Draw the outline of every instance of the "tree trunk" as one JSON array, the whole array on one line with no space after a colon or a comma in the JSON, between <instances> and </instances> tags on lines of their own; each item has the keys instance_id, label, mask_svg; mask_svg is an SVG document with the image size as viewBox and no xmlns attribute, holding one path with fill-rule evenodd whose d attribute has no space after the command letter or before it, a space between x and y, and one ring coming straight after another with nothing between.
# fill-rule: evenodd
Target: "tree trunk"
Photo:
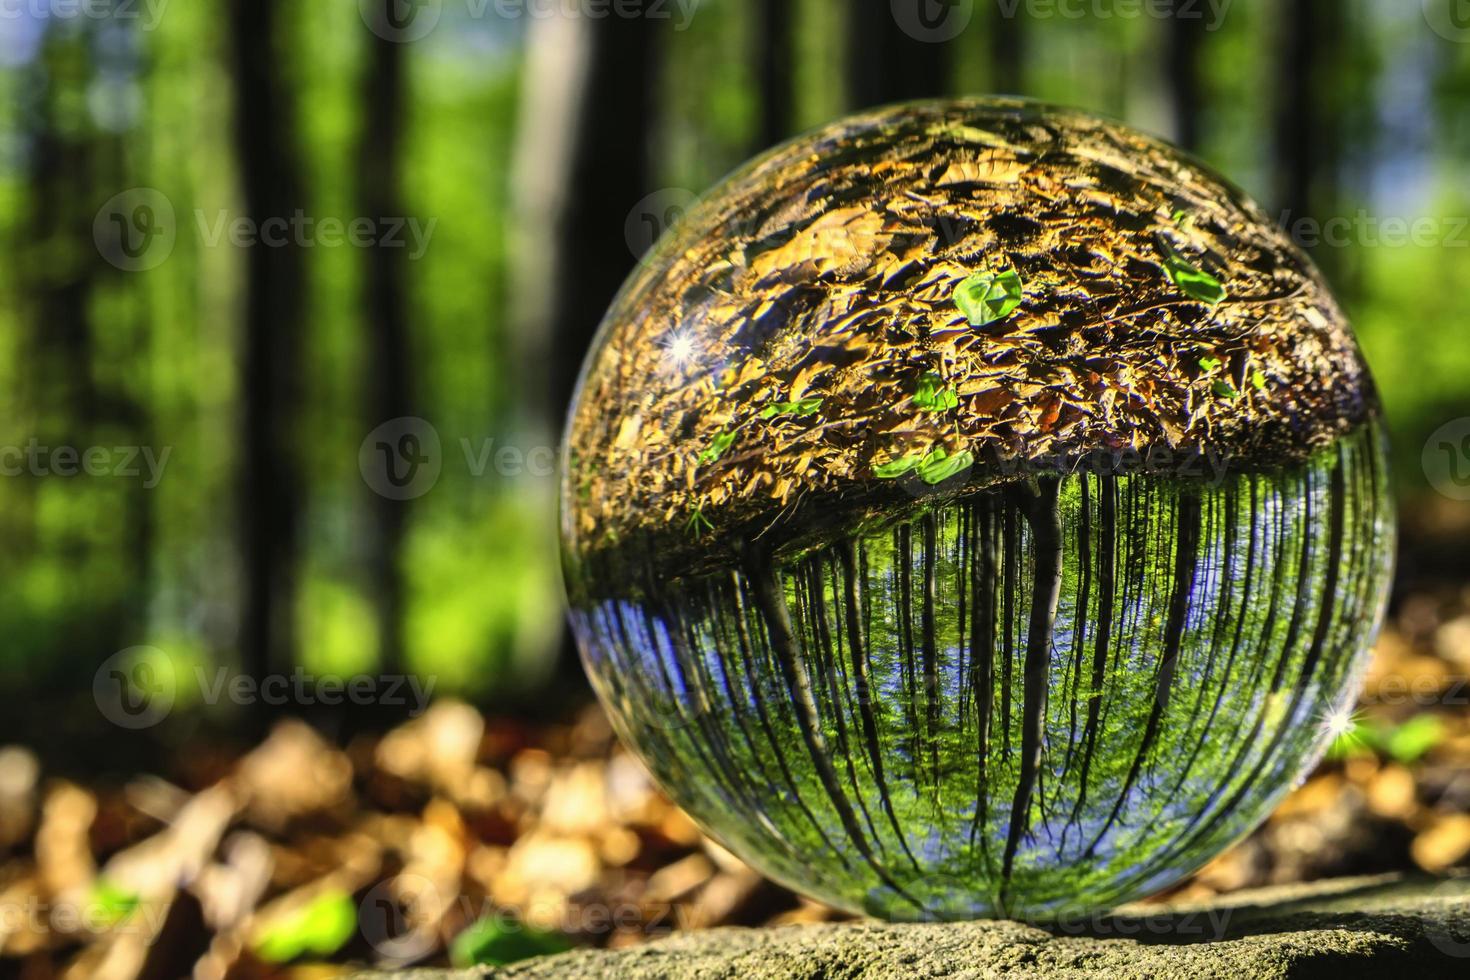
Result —
<instances>
[{"instance_id":1,"label":"tree trunk","mask_svg":"<svg viewBox=\"0 0 1470 980\"><path fill-rule=\"evenodd\" d=\"M1277 65L1278 96L1274 153L1277 207L1289 217L1288 227L1296 233L1299 220L1312 218L1312 228L1320 230L1335 204L1335 164L1336 128L1330 103L1323 100L1330 55L1341 34L1342 5L1332 0L1287 0L1282 11L1282 33ZM1312 255L1330 279L1334 279L1339 249L1315 248Z\"/></svg>"},{"instance_id":2,"label":"tree trunk","mask_svg":"<svg viewBox=\"0 0 1470 980\"><path fill-rule=\"evenodd\" d=\"M623 232L630 209L650 190L649 137L651 126L655 52L653 28L648 18L607 18L590 21L584 97L580 101L569 149L570 161L564 210L557 220L556 254L551 272L558 286L551 312L551 335L555 338L553 374L554 419L564 418L584 355L609 304L636 261Z\"/></svg>"},{"instance_id":3,"label":"tree trunk","mask_svg":"<svg viewBox=\"0 0 1470 980\"><path fill-rule=\"evenodd\" d=\"M758 26L756 32L758 71L760 90L760 107L759 150L772 146L791 135L794 94L793 80L792 13L794 0L760 0L757 9Z\"/></svg>"},{"instance_id":4,"label":"tree trunk","mask_svg":"<svg viewBox=\"0 0 1470 980\"><path fill-rule=\"evenodd\" d=\"M289 234L279 248L258 244L245 250L245 268L241 390L243 423L238 504L244 586L240 647L243 668L256 679L294 663L294 625L301 481L295 432L298 419L303 286L302 254ZM235 132L245 213L258 226L269 218L289 220L304 205L294 139L294 115L274 41L281 4L275 0L231 0L229 8L235 94Z\"/></svg>"},{"instance_id":5,"label":"tree trunk","mask_svg":"<svg viewBox=\"0 0 1470 980\"><path fill-rule=\"evenodd\" d=\"M375 247L366 250L363 307L369 350L368 428L412 413L412 363L408 338L405 251L399 248ZM364 127L358 153L360 214L375 221L406 216L400 193L404 110L403 45L374 35L369 43L369 56L362 93ZM409 502L374 494L368 546L368 572L377 615L381 667L388 674L403 671L403 584L398 564Z\"/></svg>"},{"instance_id":6,"label":"tree trunk","mask_svg":"<svg viewBox=\"0 0 1470 980\"><path fill-rule=\"evenodd\" d=\"M941 97L949 93L949 49L947 40L940 40L946 32L935 22L933 35L926 31L922 12L934 10L928 0L912 0L913 7L895 10L888 2L856 2L849 6L847 75L850 107L859 109L904 100ZM958 16L946 6L943 12Z\"/></svg>"},{"instance_id":7,"label":"tree trunk","mask_svg":"<svg viewBox=\"0 0 1470 980\"><path fill-rule=\"evenodd\" d=\"M1026 35L1023 22L1025 4L1018 4L1010 15L1006 14L1004 5L997 3L989 32L989 55L992 68L990 79L993 92L997 94L1026 95L1025 67L1026 53Z\"/></svg>"},{"instance_id":8,"label":"tree trunk","mask_svg":"<svg viewBox=\"0 0 1470 980\"><path fill-rule=\"evenodd\" d=\"M1175 0L1173 14L1167 21L1168 29L1166 60L1166 89L1170 95L1174 141L1191 152L1199 149L1201 135L1200 114L1203 105L1200 62L1205 34L1205 21L1199 14L1202 8L1196 6L1189 0Z\"/></svg>"}]
</instances>

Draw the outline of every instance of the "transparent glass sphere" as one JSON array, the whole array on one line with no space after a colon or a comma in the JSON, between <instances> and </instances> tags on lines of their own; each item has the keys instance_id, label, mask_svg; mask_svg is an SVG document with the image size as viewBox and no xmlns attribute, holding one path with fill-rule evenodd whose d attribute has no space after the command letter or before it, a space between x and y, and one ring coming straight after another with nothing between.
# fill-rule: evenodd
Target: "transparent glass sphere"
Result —
<instances>
[{"instance_id":1,"label":"transparent glass sphere","mask_svg":"<svg viewBox=\"0 0 1470 980\"><path fill-rule=\"evenodd\" d=\"M770 151L709 192L653 249L616 299L591 350L568 426L562 496L563 558L574 630L590 677L617 729L666 789L713 837L768 876L839 908L902 920L1045 914L1118 904L1174 884L1256 825L1314 762L1345 714L1386 598L1394 532L1376 398L1350 329L1317 273L1250 200L1200 164L1157 140L1079 112L1009 99L910 104L853 117Z\"/></svg>"}]
</instances>

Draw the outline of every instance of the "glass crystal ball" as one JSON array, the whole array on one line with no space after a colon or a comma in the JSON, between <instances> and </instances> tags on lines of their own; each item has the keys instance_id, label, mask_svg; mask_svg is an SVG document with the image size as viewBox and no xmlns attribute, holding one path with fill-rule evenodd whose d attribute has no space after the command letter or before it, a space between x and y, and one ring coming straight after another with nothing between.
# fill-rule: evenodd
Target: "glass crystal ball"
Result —
<instances>
[{"instance_id":1,"label":"glass crystal ball","mask_svg":"<svg viewBox=\"0 0 1470 980\"><path fill-rule=\"evenodd\" d=\"M1348 324L1312 265L1243 193L1166 143L1088 114L1009 99L912 104L857 115L767 152L713 189L658 243L615 300L588 357L568 426L562 494L563 560L574 630L593 684L622 738L709 835L771 878L839 908L902 920L1057 914L1137 899L1180 880L1260 822L1340 730L1385 601L1394 533L1376 396Z\"/></svg>"}]
</instances>

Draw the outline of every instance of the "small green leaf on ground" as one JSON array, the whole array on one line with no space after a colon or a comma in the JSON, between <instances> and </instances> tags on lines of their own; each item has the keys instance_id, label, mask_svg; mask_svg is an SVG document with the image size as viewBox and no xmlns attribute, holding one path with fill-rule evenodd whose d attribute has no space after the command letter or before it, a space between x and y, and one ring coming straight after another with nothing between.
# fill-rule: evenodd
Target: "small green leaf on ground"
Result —
<instances>
[{"instance_id":1,"label":"small green leaf on ground","mask_svg":"<svg viewBox=\"0 0 1470 980\"><path fill-rule=\"evenodd\" d=\"M1267 379L1264 373L1259 370L1254 370L1251 376L1251 383L1256 389L1264 391L1266 389Z\"/></svg>"},{"instance_id":2,"label":"small green leaf on ground","mask_svg":"<svg viewBox=\"0 0 1470 980\"><path fill-rule=\"evenodd\" d=\"M1412 717L1388 733L1384 739L1384 747L1386 754L1399 763L1406 765L1414 763L1440 743L1446 733L1440 718L1432 714L1420 714Z\"/></svg>"},{"instance_id":3,"label":"small green leaf on ground","mask_svg":"<svg viewBox=\"0 0 1470 980\"><path fill-rule=\"evenodd\" d=\"M1007 317L1020 304L1024 290L1024 285L1018 273L1012 269L1000 274L982 273L973 274L959 283L954 292L954 301L957 307L965 316L972 327L982 327Z\"/></svg>"},{"instance_id":4,"label":"small green leaf on ground","mask_svg":"<svg viewBox=\"0 0 1470 980\"><path fill-rule=\"evenodd\" d=\"M939 484L969 469L973 463L973 454L967 450L949 456L941 446L928 454L918 466L919 477L931 485Z\"/></svg>"},{"instance_id":5,"label":"small green leaf on ground","mask_svg":"<svg viewBox=\"0 0 1470 980\"><path fill-rule=\"evenodd\" d=\"M955 408L958 404L958 398L955 392L943 385L943 381L937 373L929 372L920 378L913 399L916 406L925 411L936 412Z\"/></svg>"},{"instance_id":6,"label":"small green leaf on ground","mask_svg":"<svg viewBox=\"0 0 1470 980\"><path fill-rule=\"evenodd\" d=\"M1205 357L1200 359L1199 363L1200 369L1206 372L1211 372L1222 366L1223 362L1219 357Z\"/></svg>"},{"instance_id":7,"label":"small green leaf on ground","mask_svg":"<svg viewBox=\"0 0 1470 980\"><path fill-rule=\"evenodd\" d=\"M1194 299L1210 305L1218 304L1226 298L1227 292L1217 278L1201 270L1167 244L1164 270L1177 287Z\"/></svg>"},{"instance_id":8,"label":"small green leaf on ground","mask_svg":"<svg viewBox=\"0 0 1470 980\"><path fill-rule=\"evenodd\" d=\"M820 408L823 402L823 398L814 396L795 401L777 402L770 404L760 413L760 417L764 419L787 415L803 416L816 413Z\"/></svg>"},{"instance_id":9,"label":"small green leaf on ground","mask_svg":"<svg viewBox=\"0 0 1470 980\"><path fill-rule=\"evenodd\" d=\"M1238 397L1238 391L1228 382L1221 380L1216 380L1212 386L1212 391L1216 396L1233 400Z\"/></svg>"},{"instance_id":10,"label":"small green leaf on ground","mask_svg":"<svg viewBox=\"0 0 1470 980\"><path fill-rule=\"evenodd\" d=\"M285 963L308 954L318 957L330 956L345 944L357 930L357 909L350 895L344 891L329 889L281 919L267 925L254 939L253 946L258 957L272 963Z\"/></svg>"},{"instance_id":11,"label":"small green leaf on ground","mask_svg":"<svg viewBox=\"0 0 1470 980\"><path fill-rule=\"evenodd\" d=\"M540 956L552 955L570 950L571 945L563 935L512 922L505 922L496 916L474 922L459 933L451 943L449 953L453 966L464 968L483 965L501 966Z\"/></svg>"},{"instance_id":12,"label":"small green leaf on ground","mask_svg":"<svg viewBox=\"0 0 1470 980\"><path fill-rule=\"evenodd\" d=\"M141 897L135 892L123 888L103 878L98 878L91 891L90 905L98 911L98 917L105 926L112 926L127 919L136 910Z\"/></svg>"},{"instance_id":13,"label":"small green leaf on ground","mask_svg":"<svg viewBox=\"0 0 1470 980\"><path fill-rule=\"evenodd\" d=\"M709 446L699 454L699 464L707 464L718 460L730 447L736 439L736 431L727 430L719 433L713 437Z\"/></svg>"}]
</instances>

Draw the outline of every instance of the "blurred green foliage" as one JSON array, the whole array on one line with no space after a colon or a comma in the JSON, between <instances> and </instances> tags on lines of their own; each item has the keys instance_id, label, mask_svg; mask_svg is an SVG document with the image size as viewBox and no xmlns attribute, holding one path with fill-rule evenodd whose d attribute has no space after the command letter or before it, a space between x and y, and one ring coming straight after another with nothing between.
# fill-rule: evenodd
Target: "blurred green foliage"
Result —
<instances>
[{"instance_id":1,"label":"blurred green foliage","mask_svg":"<svg viewBox=\"0 0 1470 980\"><path fill-rule=\"evenodd\" d=\"M240 216L242 156L234 134L238 83L225 4L172 4L155 20L46 16L46 4L0 20L0 438L0 448L144 446L171 451L156 488L138 478L23 472L0 479L1 683L17 691L77 690L114 650L148 643L186 665L240 663L241 312L248 251L210 235L220 216ZM438 688L509 700L545 678L561 638L553 477L475 469L469 447L551 445L559 429L542 358L580 359L583 351L529 343L515 317L515 264L522 248L513 160L526 131L529 22L483 6L444 4L438 27L403 50L400 200L432 233L422 257L404 266L414 401L441 438L443 471L434 489L408 505L398 554L404 666L438 676ZM1280 5L1239 0L1197 40L1197 90L1187 108L1199 131L1197 152L1291 225L1306 218L1322 240L1312 248L1357 326L1396 434L1404 497L1426 493L1417 453L1428 431L1470 407L1470 292L1458 287L1470 270L1470 194L1462 165L1470 150L1470 48L1431 31L1419 3L1345 0L1324 24L1309 106L1332 130L1313 175L1310 213L1280 213L1279 179L1284 16ZM364 249L305 247L300 402L290 427L303 473L295 646L307 670L345 673L375 669L386 643L363 557L377 502L359 471L358 447L376 424L368 388ZM934 49L958 94L1009 89L1114 115L1169 136L1180 93L1168 67L1174 24L1152 17L1026 17L1002 26L995 5L976 3L966 32ZM760 147L759 3L702 0L686 30L660 30L649 146L654 184L699 193ZM275 71L295 108L293 143L312 217L357 217L362 135L376 109L363 95L373 39L354 1L278 5ZM837 0L791 0L789 123L804 129L849 110L848 7ZM133 188L152 188L173 207L177 236L166 259L146 271L121 270L100 251L93 225L110 197ZM997 73L994 39L1007 26L1022 68L1014 87ZM1397 221L1428 221L1424 236L1396 234ZM564 269L555 289L577 290L582 270Z\"/></svg>"}]
</instances>

